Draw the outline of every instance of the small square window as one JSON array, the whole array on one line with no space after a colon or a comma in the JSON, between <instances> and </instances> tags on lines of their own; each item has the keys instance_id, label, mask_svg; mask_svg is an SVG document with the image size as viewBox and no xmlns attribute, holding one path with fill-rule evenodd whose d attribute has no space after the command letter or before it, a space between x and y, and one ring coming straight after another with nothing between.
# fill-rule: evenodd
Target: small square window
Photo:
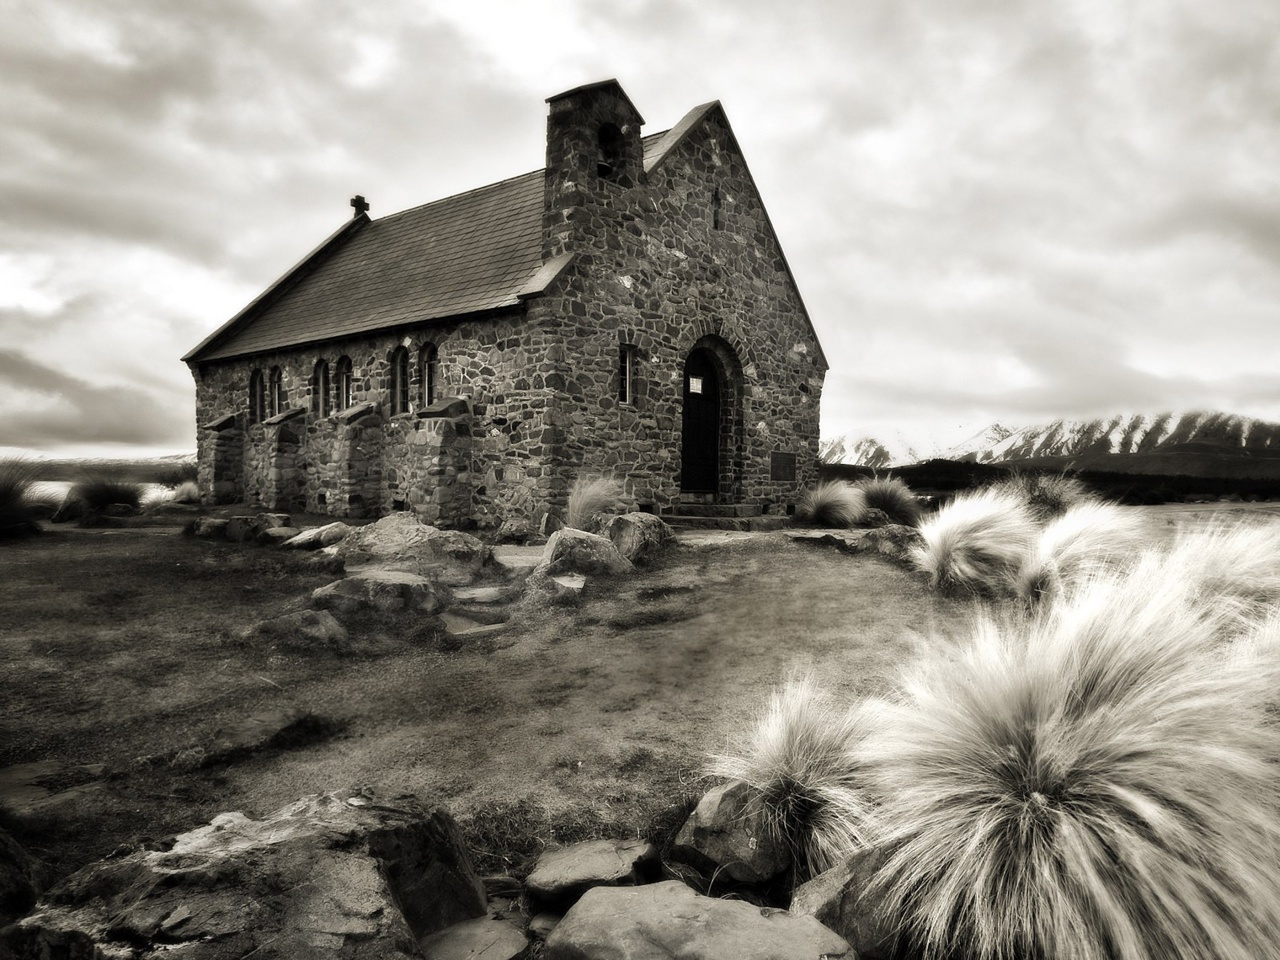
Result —
<instances>
[{"instance_id":1,"label":"small square window","mask_svg":"<svg viewBox=\"0 0 1280 960\"><path fill-rule=\"evenodd\" d=\"M703 378L696 376L689 376L689 392L692 394L703 394Z\"/></svg>"}]
</instances>

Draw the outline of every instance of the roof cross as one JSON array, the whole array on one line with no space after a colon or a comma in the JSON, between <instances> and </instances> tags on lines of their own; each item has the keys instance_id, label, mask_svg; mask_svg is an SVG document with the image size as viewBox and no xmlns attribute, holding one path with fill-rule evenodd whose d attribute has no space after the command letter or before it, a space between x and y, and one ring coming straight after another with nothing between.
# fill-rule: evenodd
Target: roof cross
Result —
<instances>
[{"instance_id":1,"label":"roof cross","mask_svg":"<svg viewBox=\"0 0 1280 960\"><path fill-rule=\"evenodd\" d=\"M350 205L355 211L353 216L357 217L367 212L370 208L369 204L362 195L356 195L350 200Z\"/></svg>"}]
</instances>

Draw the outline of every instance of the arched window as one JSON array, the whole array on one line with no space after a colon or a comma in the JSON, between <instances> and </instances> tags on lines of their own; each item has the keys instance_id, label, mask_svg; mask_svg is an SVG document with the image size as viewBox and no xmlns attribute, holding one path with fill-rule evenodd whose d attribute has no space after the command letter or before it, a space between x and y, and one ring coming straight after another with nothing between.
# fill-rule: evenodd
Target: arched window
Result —
<instances>
[{"instance_id":1,"label":"arched window","mask_svg":"<svg viewBox=\"0 0 1280 960\"><path fill-rule=\"evenodd\" d=\"M391 358L391 415L408 413L410 409L409 368L409 357L408 350L401 345L393 351Z\"/></svg>"},{"instance_id":2,"label":"arched window","mask_svg":"<svg viewBox=\"0 0 1280 960\"><path fill-rule=\"evenodd\" d=\"M638 351L634 345L622 344L619 348L619 364L618 391L617 395L619 402L632 405L636 404L636 392L639 362Z\"/></svg>"},{"instance_id":3,"label":"arched window","mask_svg":"<svg viewBox=\"0 0 1280 960\"><path fill-rule=\"evenodd\" d=\"M336 366L336 408L340 411L349 408L353 402L353 387L352 364L350 358L342 355L338 360Z\"/></svg>"},{"instance_id":4,"label":"arched window","mask_svg":"<svg viewBox=\"0 0 1280 960\"><path fill-rule=\"evenodd\" d=\"M624 138L621 130L614 123L604 123L599 127L597 136L598 142L597 172L600 177L608 179L614 177L621 169L624 157Z\"/></svg>"},{"instance_id":5,"label":"arched window","mask_svg":"<svg viewBox=\"0 0 1280 960\"><path fill-rule=\"evenodd\" d=\"M282 372L280 366L273 366L270 371L269 377L267 410L269 417L275 417L282 413L285 408L285 399Z\"/></svg>"},{"instance_id":6,"label":"arched window","mask_svg":"<svg viewBox=\"0 0 1280 960\"><path fill-rule=\"evenodd\" d=\"M320 417L328 417L332 411L332 402L329 363L321 358L316 364L313 379L313 411Z\"/></svg>"},{"instance_id":7,"label":"arched window","mask_svg":"<svg viewBox=\"0 0 1280 960\"><path fill-rule=\"evenodd\" d=\"M419 357L420 393L421 405L424 409L434 403L438 398L438 351L436 345L428 343L421 348Z\"/></svg>"},{"instance_id":8,"label":"arched window","mask_svg":"<svg viewBox=\"0 0 1280 960\"><path fill-rule=\"evenodd\" d=\"M265 396L263 376L261 370L255 369L250 373L248 393L248 422L252 424L260 422L265 418L264 412L265 408Z\"/></svg>"}]
</instances>

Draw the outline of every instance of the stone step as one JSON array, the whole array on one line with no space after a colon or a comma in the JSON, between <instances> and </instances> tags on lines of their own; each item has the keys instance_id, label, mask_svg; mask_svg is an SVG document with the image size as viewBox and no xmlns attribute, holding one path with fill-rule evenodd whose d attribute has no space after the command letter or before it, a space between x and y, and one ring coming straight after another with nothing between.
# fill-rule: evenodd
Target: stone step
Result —
<instances>
[{"instance_id":1,"label":"stone step","mask_svg":"<svg viewBox=\"0 0 1280 960\"><path fill-rule=\"evenodd\" d=\"M731 517L735 518L760 516L762 512L761 506L757 504L719 504L697 503L677 503L672 508L672 514L678 517Z\"/></svg>"},{"instance_id":2,"label":"stone step","mask_svg":"<svg viewBox=\"0 0 1280 960\"><path fill-rule=\"evenodd\" d=\"M790 518L783 516L722 517L714 516L687 516L665 515L661 518L676 530L722 530L752 532L766 532L784 529L790 526Z\"/></svg>"}]
</instances>

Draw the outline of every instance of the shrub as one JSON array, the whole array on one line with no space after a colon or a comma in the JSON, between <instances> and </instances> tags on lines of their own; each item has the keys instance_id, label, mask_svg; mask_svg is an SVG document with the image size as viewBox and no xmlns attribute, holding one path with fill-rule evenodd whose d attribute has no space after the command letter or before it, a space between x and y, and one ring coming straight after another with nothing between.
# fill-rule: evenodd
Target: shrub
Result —
<instances>
[{"instance_id":1,"label":"shrub","mask_svg":"<svg viewBox=\"0 0 1280 960\"><path fill-rule=\"evenodd\" d=\"M576 479L569 493L565 526L586 531L594 518L603 513L620 509L624 494L622 483L615 479L604 477Z\"/></svg>"},{"instance_id":2,"label":"shrub","mask_svg":"<svg viewBox=\"0 0 1280 960\"><path fill-rule=\"evenodd\" d=\"M946 589L958 589L993 596L1013 593L1017 574L1038 532L1037 525L1021 498L1009 490L994 487L958 495L950 504L919 525L922 543L912 551L911 558L916 567L927 574L932 585Z\"/></svg>"},{"instance_id":3,"label":"shrub","mask_svg":"<svg viewBox=\"0 0 1280 960\"><path fill-rule=\"evenodd\" d=\"M1048 522L1032 545L1017 575L1015 589L1019 597L1035 602L1070 589L1135 551L1143 533L1141 519L1134 511L1099 502L1083 502L1069 508L1066 512Z\"/></svg>"},{"instance_id":4,"label":"shrub","mask_svg":"<svg viewBox=\"0 0 1280 960\"><path fill-rule=\"evenodd\" d=\"M1094 496L1082 482L1066 475L1043 472L1024 472L1016 471L1008 478L992 484L992 488L1007 492L1022 499L1033 517L1043 522L1061 515L1075 505L1096 500Z\"/></svg>"},{"instance_id":5,"label":"shrub","mask_svg":"<svg viewBox=\"0 0 1280 960\"><path fill-rule=\"evenodd\" d=\"M175 487L171 500L175 503L188 504L198 504L200 501L200 492L197 483L193 480L186 480Z\"/></svg>"},{"instance_id":6,"label":"shrub","mask_svg":"<svg viewBox=\"0 0 1280 960\"><path fill-rule=\"evenodd\" d=\"M142 488L140 484L101 476L91 476L75 483L67 493L68 499L81 499L90 511L98 511L112 504L126 504L136 509L140 506L142 495Z\"/></svg>"},{"instance_id":7,"label":"shrub","mask_svg":"<svg viewBox=\"0 0 1280 960\"><path fill-rule=\"evenodd\" d=\"M855 526L865 518L868 506L864 492L846 481L835 480L822 482L802 493L797 504L795 516L798 521L824 527L846 528Z\"/></svg>"},{"instance_id":8,"label":"shrub","mask_svg":"<svg viewBox=\"0 0 1280 960\"><path fill-rule=\"evenodd\" d=\"M863 787L859 752L865 729L860 713L821 695L811 677L796 677L772 694L769 705L734 752L713 758L710 773L746 782L758 791L764 819L775 839L791 849L798 876L813 876L832 866L849 853L866 844L871 812Z\"/></svg>"},{"instance_id":9,"label":"shrub","mask_svg":"<svg viewBox=\"0 0 1280 960\"><path fill-rule=\"evenodd\" d=\"M33 530L34 517L33 506L29 496L35 477L34 467L30 462L15 458L0 459L0 536L14 536Z\"/></svg>"},{"instance_id":10,"label":"shrub","mask_svg":"<svg viewBox=\"0 0 1280 960\"><path fill-rule=\"evenodd\" d=\"M188 482L195 482L198 478L198 471L197 464L193 461L184 461L176 464L165 466L159 473L156 479L157 484L171 488L177 488Z\"/></svg>"},{"instance_id":11,"label":"shrub","mask_svg":"<svg viewBox=\"0 0 1280 960\"><path fill-rule=\"evenodd\" d=\"M1264 708L1276 671L1244 647L1233 657L1214 647L1230 615L1222 606L1207 605L1172 571L1164 577L1129 575L1096 578L1030 621L980 619L967 644L949 654L939 650L906 672L898 695L867 707L874 729L862 755L889 818L880 839L887 856L874 881L886 912L925 957L957 955L976 960L1071 958L1075 960L1160 960L1171 957L1237 958L1272 956L1280 939L1280 817L1277 810L1277 733Z\"/></svg>"},{"instance_id":12,"label":"shrub","mask_svg":"<svg viewBox=\"0 0 1280 960\"><path fill-rule=\"evenodd\" d=\"M873 478L858 481L856 486L864 495L867 507L880 510L888 516L894 523L911 526L918 524L923 511L918 499L905 482L897 478Z\"/></svg>"}]
</instances>

